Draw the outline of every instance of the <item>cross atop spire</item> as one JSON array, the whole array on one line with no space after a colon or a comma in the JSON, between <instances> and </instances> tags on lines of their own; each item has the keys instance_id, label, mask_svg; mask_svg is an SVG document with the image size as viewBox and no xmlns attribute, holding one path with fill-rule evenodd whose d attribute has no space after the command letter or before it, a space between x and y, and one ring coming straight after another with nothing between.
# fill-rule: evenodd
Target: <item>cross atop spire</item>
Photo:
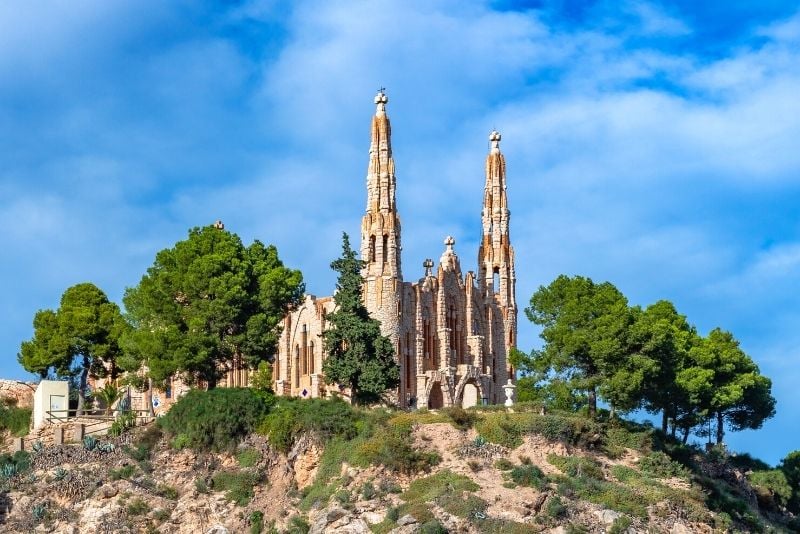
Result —
<instances>
[{"instance_id":1,"label":"cross atop spire","mask_svg":"<svg viewBox=\"0 0 800 534\"><path fill-rule=\"evenodd\" d=\"M385 88L381 87L378 92L374 98L374 102L377 106L376 115L380 116L385 114L385 106L388 102L388 97L385 92Z\"/></svg>"},{"instance_id":2,"label":"cross atop spire","mask_svg":"<svg viewBox=\"0 0 800 534\"><path fill-rule=\"evenodd\" d=\"M489 139L491 146L491 153L495 154L499 153L499 143L501 139L501 134L497 130L493 130L490 134Z\"/></svg>"}]
</instances>

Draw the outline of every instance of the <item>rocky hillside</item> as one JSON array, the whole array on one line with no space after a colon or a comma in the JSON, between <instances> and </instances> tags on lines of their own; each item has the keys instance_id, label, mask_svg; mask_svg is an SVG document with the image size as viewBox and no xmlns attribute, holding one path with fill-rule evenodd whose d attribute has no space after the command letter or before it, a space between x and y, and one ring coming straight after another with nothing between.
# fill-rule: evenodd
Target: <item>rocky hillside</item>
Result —
<instances>
[{"instance_id":1,"label":"rocky hillside","mask_svg":"<svg viewBox=\"0 0 800 534\"><path fill-rule=\"evenodd\" d=\"M126 532L194 533L327 532L377 533L450 532L657 532L792 531L792 519L763 488L751 486L743 469L724 454L707 454L662 442L654 430L625 423L601 424L570 414L541 415L534 411L463 411L402 413L383 410L357 411L337 403L317 404L280 401L255 431L241 434L225 451L194 445L191 433L175 433L176 420L138 428L117 437L56 446L3 458L0 476L3 486L0 527L3 532L113 533Z\"/></svg>"}]
</instances>

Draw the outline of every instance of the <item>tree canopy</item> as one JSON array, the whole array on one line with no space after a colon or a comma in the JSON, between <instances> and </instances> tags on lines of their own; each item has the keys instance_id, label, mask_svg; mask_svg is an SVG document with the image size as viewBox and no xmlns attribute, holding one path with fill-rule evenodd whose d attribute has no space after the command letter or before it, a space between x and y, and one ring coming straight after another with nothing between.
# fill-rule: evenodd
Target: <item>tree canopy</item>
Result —
<instances>
[{"instance_id":1,"label":"tree canopy","mask_svg":"<svg viewBox=\"0 0 800 534\"><path fill-rule=\"evenodd\" d=\"M280 330L280 322L289 308L300 301L304 288L300 271L287 268L279 259L277 249L255 241L246 248L236 234L215 226L190 229L188 238L157 254L154 262L137 286L127 290L123 299L128 318L135 328L125 340L127 370L145 363L152 379L158 383L175 374L180 374L191 383L205 382L211 389L236 360L253 369L274 354Z\"/></svg>"},{"instance_id":2,"label":"tree canopy","mask_svg":"<svg viewBox=\"0 0 800 534\"><path fill-rule=\"evenodd\" d=\"M380 322L370 317L362 299L362 279L360 274L363 264L351 247L348 235L343 233L342 256L331 263L331 268L339 274L334 299L337 309L326 317L328 327L323 335L324 349L327 355L323 365L323 372L327 383L350 387L353 403L366 403L378 401L386 391L398 387L400 379L399 367L394 358L394 351L390 339L380 334Z\"/></svg>"},{"instance_id":3,"label":"tree canopy","mask_svg":"<svg viewBox=\"0 0 800 534\"><path fill-rule=\"evenodd\" d=\"M745 353L731 333L716 328L703 338L671 302L662 300L643 309L629 306L627 300L618 289L608 282L598 284L587 278L561 275L547 287L540 287L533 295L526 313L532 322L542 327L543 348L530 354L512 353L509 357L524 376L518 386L532 391L518 391L519 396L537 396L555 403L554 392L559 392L560 404L573 402L563 390L565 386L572 391L587 394L590 414L595 414L597 397L609 404L612 410L628 411L643 408L652 413L662 413L662 431L682 429L684 442L692 429L703 423L716 423L716 442L722 443L726 427L735 431L758 428L775 413L775 400L772 395L770 379L762 375L752 358Z\"/></svg>"},{"instance_id":4,"label":"tree canopy","mask_svg":"<svg viewBox=\"0 0 800 534\"><path fill-rule=\"evenodd\" d=\"M78 414L83 413L85 402L88 376L116 378L119 371L117 360L122 353L119 342L128 327L117 305L109 300L103 291L91 283L81 283L67 289L63 294L58 310L41 310L34 316L34 338L22 343L18 360L25 369L45 379L52 374L61 377L78 378Z\"/></svg>"}]
</instances>

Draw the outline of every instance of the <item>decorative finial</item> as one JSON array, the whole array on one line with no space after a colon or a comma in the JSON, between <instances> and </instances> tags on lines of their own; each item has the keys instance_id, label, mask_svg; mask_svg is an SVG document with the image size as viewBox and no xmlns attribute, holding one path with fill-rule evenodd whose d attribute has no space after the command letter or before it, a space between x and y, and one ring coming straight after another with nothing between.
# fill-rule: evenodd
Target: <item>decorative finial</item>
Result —
<instances>
[{"instance_id":1,"label":"decorative finial","mask_svg":"<svg viewBox=\"0 0 800 534\"><path fill-rule=\"evenodd\" d=\"M491 153L499 153L499 143L501 139L501 134L497 130L493 130L490 134L489 139L491 146Z\"/></svg>"},{"instance_id":2,"label":"decorative finial","mask_svg":"<svg viewBox=\"0 0 800 534\"><path fill-rule=\"evenodd\" d=\"M217 229L224 230L225 227L222 221L221 220L217 220L213 225L213 227Z\"/></svg>"},{"instance_id":3,"label":"decorative finial","mask_svg":"<svg viewBox=\"0 0 800 534\"><path fill-rule=\"evenodd\" d=\"M425 259L423 263L423 267L425 268L425 276L428 277L432 275L432 268L434 264L432 259L428 258L426 259Z\"/></svg>"},{"instance_id":4,"label":"decorative finial","mask_svg":"<svg viewBox=\"0 0 800 534\"><path fill-rule=\"evenodd\" d=\"M444 239L444 243L447 247L447 252L453 252L453 246L455 243L455 239L451 236L447 236L445 240Z\"/></svg>"},{"instance_id":5,"label":"decorative finial","mask_svg":"<svg viewBox=\"0 0 800 534\"><path fill-rule=\"evenodd\" d=\"M381 115L385 113L385 106L388 102L388 97L385 93L385 88L381 87L375 97L374 102L377 106L376 114Z\"/></svg>"}]
</instances>

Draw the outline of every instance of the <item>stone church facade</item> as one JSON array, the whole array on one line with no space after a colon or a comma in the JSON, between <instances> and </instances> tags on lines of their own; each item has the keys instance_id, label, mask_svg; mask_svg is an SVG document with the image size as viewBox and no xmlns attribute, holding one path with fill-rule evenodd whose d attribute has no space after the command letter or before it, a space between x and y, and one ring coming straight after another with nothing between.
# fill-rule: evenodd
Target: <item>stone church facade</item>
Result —
<instances>
[{"instance_id":1,"label":"stone church facade","mask_svg":"<svg viewBox=\"0 0 800 534\"><path fill-rule=\"evenodd\" d=\"M402 407L470 406L483 403L499 403L505 399L502 387L514 375L507 361L508 350L516 345L517 313L515 290L514 250L510 242L505 161L499 147L501 136L494 130L490 136L490 150L486 159L481 240L477 256L477 271L463 272L450 235L444 241L445 248L436 267L431 259L425 259L423 276L415 282L404 281L401 265L401 223L395 199L396 179L391 144L391 125L386 113L387 95L382 91L375 96L376 112L372 120L367 183L367 204L361 227L361 258L365 261L363 295L369 314L380 321L382 333L392 339L400 369L401 379L397 397ZM326 315L334 310L334 298L306 295L304 302L285 317L273 371L276 393L287 396L324 397L336 392L346 396L348 392L334 385L326 385L322 373L323 359L322 334L326 327Z\"/></svg>"}]
</instances>

